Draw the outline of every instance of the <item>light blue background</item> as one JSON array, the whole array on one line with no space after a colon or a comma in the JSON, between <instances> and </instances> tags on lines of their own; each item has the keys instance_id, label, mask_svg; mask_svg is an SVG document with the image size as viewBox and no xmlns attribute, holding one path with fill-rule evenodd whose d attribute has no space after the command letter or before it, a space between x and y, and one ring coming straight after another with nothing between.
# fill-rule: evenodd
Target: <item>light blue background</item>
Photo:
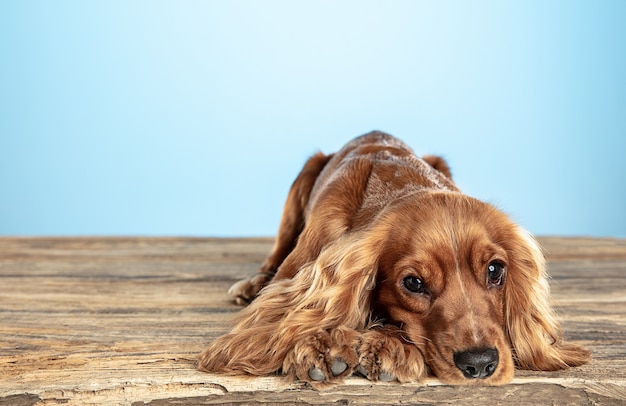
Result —
<instances>
[{"instance_id":1,"label":"light blue background","mask_svg":"<svg viewBox=\"0 0 626 406\"><path fill-rule=\"evenodd\" d=\"M466 193L494 203L535 234L626 236L626 1L50 1L0 1L0 235L146 235L247 236L274 235L289 186L307 157L317 150L333 152L351 138L376 128L402 138L419 153L441 153L451 164L457 183Z\"/></svg>"}]
</instances>

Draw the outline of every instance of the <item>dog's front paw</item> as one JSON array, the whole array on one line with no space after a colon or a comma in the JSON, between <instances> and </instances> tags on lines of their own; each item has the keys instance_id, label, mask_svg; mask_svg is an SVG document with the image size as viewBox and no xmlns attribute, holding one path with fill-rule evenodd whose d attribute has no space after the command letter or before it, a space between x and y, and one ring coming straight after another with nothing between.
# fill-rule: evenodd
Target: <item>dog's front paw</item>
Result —
<instances>
[{"instance_id":1,"label":"dog's front paw","mask_svg":"<svg viewBox=\"0 0 626 406\"><path fill-rule=\"evenodd\" d=\"M244 306L249 304L263 287L265 287L271 280L273 278L272 274L265 272L260 272L250 277L239 281L229 287L228 294L234 298L236 304Z\"/></svg>"},{"instance_id":2,"label":"dog's front paw","mask_svg":"<svg viewBox=\"0 0 626 406\"><path fill-rule=\"evenodd\" d=\"M314 386L318 387L333 383L337 383L346 377L351 375L359 360L356 350L359 342L360 334L353 330L345 328L339 328L329 331L320 331L299 341L295 346L293 351L286 358L283 367L284 372L291 375L295 375L298 379L309 382Z\"/></svg>"},{"instance_id":3,"label":"dog's front paw","mask_svg":"<svg viewBox=\"0 0 626 406\"><path fill-rule=\"evenodd\" d=\"M419 380L426 372L424 361L422 356L418 349L414 345L406 343L397 336L397 333L390 334L384 330L370 330L362 335L362 339L359 349L359 363L357 370L360 374L372 381L392 381L397 380L401 382L407 382Z\"/></svg>"}]
</instances>

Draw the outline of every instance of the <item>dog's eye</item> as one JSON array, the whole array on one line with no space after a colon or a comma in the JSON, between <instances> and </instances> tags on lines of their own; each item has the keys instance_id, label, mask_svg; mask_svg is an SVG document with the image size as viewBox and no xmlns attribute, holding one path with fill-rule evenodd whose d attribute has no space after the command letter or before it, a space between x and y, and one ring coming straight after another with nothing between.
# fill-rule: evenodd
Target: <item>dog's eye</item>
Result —
<instances>
[{"instance_id":1,"label":"dog's eye","mask_svg":"<svg viewBox=\"0 0 626 406\"><path fill-rule=\"evenodd\" d=\"M425 291L425 287L423 281L419 278L415 276L408 276L403 279L403 284L405 288L411 292L416 293L424 293Z\"/></svg>"},{"instance_id":2,"label":"dog's eye","mask_svg":"<svg viewBox=\"0 0 626 406\"><path fill-rule=\"evenodd\" d=\"M487 269L487 285L495 287L502 286L504 282L505 270L505 265L501 262L497 261L493 261L488 264Z\"/></svg>"}]
</instances>

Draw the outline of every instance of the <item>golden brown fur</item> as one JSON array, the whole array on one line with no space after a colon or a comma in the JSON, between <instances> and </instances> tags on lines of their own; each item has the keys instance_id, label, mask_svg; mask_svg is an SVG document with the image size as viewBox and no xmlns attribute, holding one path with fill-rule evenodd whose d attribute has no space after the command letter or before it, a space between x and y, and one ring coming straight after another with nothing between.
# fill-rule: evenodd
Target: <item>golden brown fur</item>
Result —
<instances>
[{"instance_id":1,"label":"golden brown fur","mask_svg":"<svg viewBox=\"0 0 626 406\"><path fill-rule=\"evenodd\" d=\"M561 333L549 303L549 290L543 254L533 238L494 207L460 193L451 179L450 169L442 158L430 156L419 160L404 143L386 134L375 131L355 139L334 155L315 154L306 164L292 186L284 210L275 246L257 275L234 284L229 292L239 304L251 303L238 316L231 332L215 340L200 356L198 369L209 372L260 375L279 373L311 382L315 387L335 383L357 371L371 380L415 381L431 373L446 383L503 385L512 379L515 366L526 369L555 370L581 365L589 360L589 352L580 346L562 343Z\"/></svg>"}]
</instances>

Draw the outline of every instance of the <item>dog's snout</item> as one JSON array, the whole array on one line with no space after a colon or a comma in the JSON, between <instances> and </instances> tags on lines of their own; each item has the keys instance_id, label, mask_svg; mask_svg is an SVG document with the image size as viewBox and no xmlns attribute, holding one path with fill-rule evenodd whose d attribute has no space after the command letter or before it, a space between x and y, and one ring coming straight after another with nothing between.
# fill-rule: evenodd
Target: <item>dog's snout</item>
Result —
<instances>
[{"instance_id":1,"label":"dog's snout","mask_svg":"<svg viewBox=\"0 0 626 406\"><path fill-rule=\"evenodd\" d=\"M454 361L456 365L462 372L465 377L469 379L483 379L492 375L497 368L499 360L499 355L497 349L493 348L480 348L454 353Z\"/></svg>"}]
</instances>

